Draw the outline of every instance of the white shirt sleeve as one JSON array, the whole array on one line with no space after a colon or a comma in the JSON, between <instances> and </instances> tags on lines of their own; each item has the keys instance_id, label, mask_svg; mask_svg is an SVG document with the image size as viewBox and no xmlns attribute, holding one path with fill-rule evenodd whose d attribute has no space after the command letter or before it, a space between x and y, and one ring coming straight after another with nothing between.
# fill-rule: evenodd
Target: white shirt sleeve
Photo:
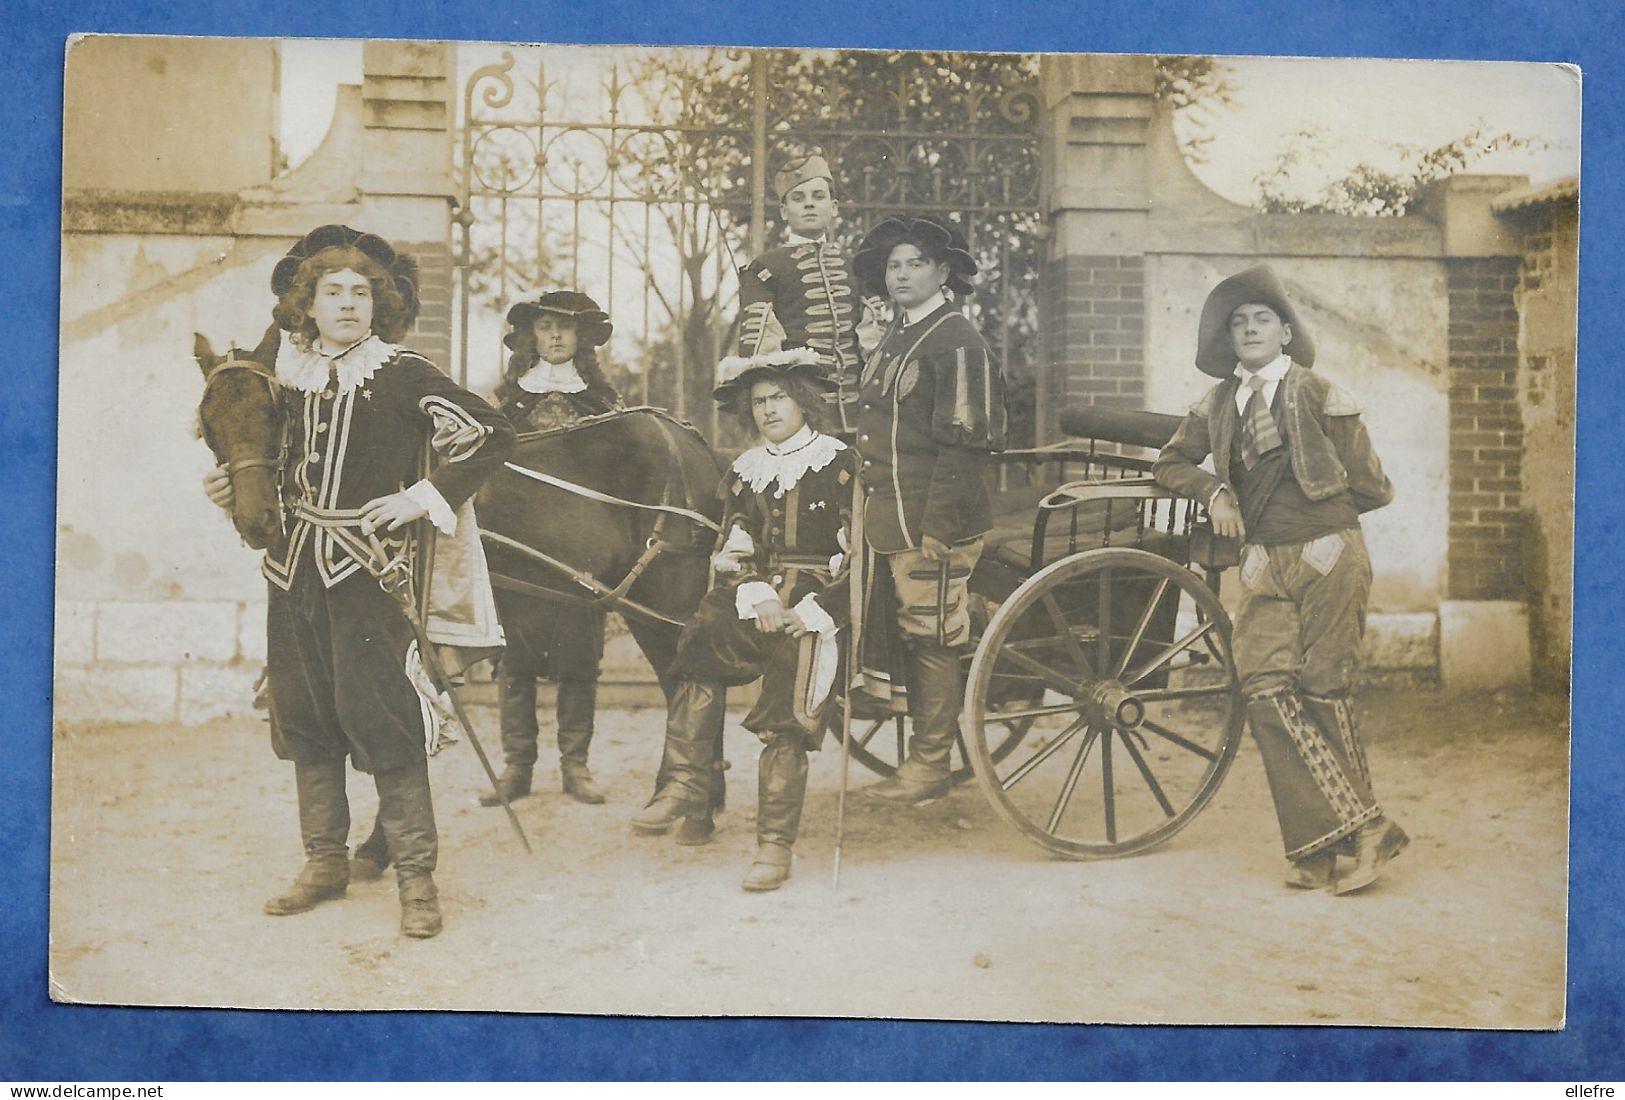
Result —
<instances>
[{"instance_id":1,"label":"white shirt sleeve","mask_svg":"<svg viewBox=\"0 0 1625 1100\"><path fill-rule=\"evenodd\" d=\"M417 482L405 490L407 496L426 510L428 517L435 527L444 534L451 535L455 533L457 524L456 515L442 495L431 482L425 479Z\"/></svg>"},{"instance_id":2,"label":"white shirt sleeve","mask_svg":"<svg viewBox=\"0 0 1625 1100\"><path fill-rule=\"evenodd\" d=\"M808 593L795 606L793 610L810 631L826 637L835 635L837 629L834 619L822 608L812 593Z\"/></svg>"},{"instance_id":3,"label":"white shirt sleeve","mask_svg":"<svg viewBox=\"0 0 1625 1100\"><path fill-rule=\"evenodd\" d=\"M770 601L778 602L778 594L768 582L758 581L746 581L736 589L736 611L739 619L754 621L757 617L755 609L758 604Z\"/></svg>"}]
</instances>

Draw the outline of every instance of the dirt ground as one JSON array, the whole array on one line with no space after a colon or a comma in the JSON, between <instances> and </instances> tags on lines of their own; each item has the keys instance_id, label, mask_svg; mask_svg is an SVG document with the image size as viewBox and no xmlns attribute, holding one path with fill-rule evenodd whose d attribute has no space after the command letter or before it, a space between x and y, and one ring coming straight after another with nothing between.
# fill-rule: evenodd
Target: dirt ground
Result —
<instances>
[{"instance_id":1,"label":"dirt ground","mask_svg":"<svg viewBox=\"0 0 1625 1100\"><path fill-rule=\"evenodd\" d=\"M1525 695L1453 697L1429 690L1369 689L1362 695L1370 761L1385 803L1415 841L1386 878L1367 892L1343 898L1288 890L1261 764L1248 743L1215 800L1183 833L1150 854L1103 863L1055 860L998 821L974 783L927 807L907 811L850 799L839 890L831 882L839 755L827 749L816 757L794 879L777 894L747 895L737 885L752 852L756 740L737 725L729 726L730 804L713 845L695 850L632 834L626 821L642 805L658 759L661 712L637 707L601 710L592 763L611 801L592 808L563 798L551 768L538 769L539 794L516 804L537 854L525 857L500 811L476 806L484 780L472 750L459 744L432 762L440 829L444 935L426 942L401 939L392 880L352 885L348 897L297 917L267 918L259 909L300 864L291 767L272 757L263 724L251 720L193 728L120 727L57 735L53 832L51 992L58 1000L183 1005L710 1015L807 1015L1030 1020L1309 1023L1550 1028L1563 1020L1568 736L1565 700ZM370 824L374 803L370 779L351 775L356 841ZM474 715L486 747L497 749L494 710L479 706ZM873 780L854 767L854 787Z\"/></svg>"}]
</instances>

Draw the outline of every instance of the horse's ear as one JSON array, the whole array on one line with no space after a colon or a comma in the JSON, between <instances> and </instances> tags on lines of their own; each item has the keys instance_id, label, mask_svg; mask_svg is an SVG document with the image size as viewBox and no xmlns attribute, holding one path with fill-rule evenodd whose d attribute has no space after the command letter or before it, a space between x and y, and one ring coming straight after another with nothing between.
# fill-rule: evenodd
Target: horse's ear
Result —
<instances>
[{"instance_id":1,"label":"horse's ear","mask_svg":"<svg viewBox=\"0 0 1625 1100\"><path fill-rule=\"evenodd\" d=\"M278 351L281 341L281 330L278 324L273 321L268 327L259 344L250 355L253 359L264 366L271 367L275 365Z\"/></svg>"},{"instance_id":2,"label":"horse's ear","mask_svg":"<svg viewBox=\"0 0 1625 1100\"><path fill-rule=\"evenodd\" d=\"M211 343L205 335L194 331L194 348L193 355L204 375L207 376L218 360Z\"/></svg>"}]
</instances>

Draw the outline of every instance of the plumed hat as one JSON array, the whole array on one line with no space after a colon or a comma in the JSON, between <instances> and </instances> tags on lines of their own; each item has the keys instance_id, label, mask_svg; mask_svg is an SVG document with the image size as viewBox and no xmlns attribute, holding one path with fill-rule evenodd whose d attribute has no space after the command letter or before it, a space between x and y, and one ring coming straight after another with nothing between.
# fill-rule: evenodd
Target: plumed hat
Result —
<instances>
[{"instance_id":1,"label":"plumed hat","mask_svg":"<svg viewBox=\"0 0 1625 1100\"><path fill-rule=\"evenodd\" d=\"M511 330L504 336L504 343L511 349L515 348L516 333L526 331L540 315L550 314L566 317L576 322L579 343L585 347L597 348L607 343L614 330L607 313L588 295L574 290L561 290L546 293L534 298L516 302L508 311L506 318Z\"/></svg>"},{"instance_id":2,"label":"plumed hat","mask_svg":"<svg viewBox=\"0 0 1625 1100\"><path fill-rule=\"evenodd\" d=\"M958 296L968 296L973 290L971 280L979 269L962 235L948 226L928 218L895 217L886 219L874 227L859 244L852 266L861 294L886 297L885 269L892 250L899 244L913 244L924 252L933 252L944 257L951 270L946 286Z\"/></svg>"},{"instance_id":3,"label":"plumed hat","mask_svg":"<svg viewBox=\"0 0 1625 1100\"><path fill-rule=\"evenodd\" d=\"M1237 358L1231 342L1229 324L1231 316L1239 307L1251 303L1267 304L1283 321L1291 326L1291 340L1283 350L1297 363L1306 368L1313 367L1315 349L1310 333L1295 310L1278 275L1267 265L1258 265L1224 279L1211 291L1204 304L1199 323L1198 344L1195 363L1201 371L1213 377L1222 379L1230 376L1236 368Z\"/></svg>"},{"instance_id":4,"label":"plumed hat","mask_svg":"<svg viewBox=\"0 0 1625 1100\"><path fill-rule=\"evenodd\" d=\"M833 181L831 169L826 159L817 153L792 159L775 173L773 179L774 190L782 202L789 191L810 180L822 178Z\"/></svg>"},{"instance_id":5,"label":"plumed hat","mask_svg":"<svg viewBox=\"0 0 1625 1100\"><path fill-rule=\"evenodd\" d=\"M291 288L300 267L306 260L327 248L353 248L377 262L390 276L405 305L404 325L410 326L419 312L419 275L417 262L410 255L398 251L381 237L345 226L333 224L319 227L306 234L275 266L272 273L271 286L273 292L279 299Z\"/></svg>"},{"instance_id":6,"label":"plumed hat","mask_svg":"<svg viewBox=\"0 0 1625 1100\"><path fill-rule=\"evenodd\" d=\"M794 375L819 390L834 390L836 384L821 367L817 353L807 346L770 352L747 357L731 356L724 359L718 365L713 396L719 405L726 406L757 381L783 379Z\"/></svg>"}]
</instances>

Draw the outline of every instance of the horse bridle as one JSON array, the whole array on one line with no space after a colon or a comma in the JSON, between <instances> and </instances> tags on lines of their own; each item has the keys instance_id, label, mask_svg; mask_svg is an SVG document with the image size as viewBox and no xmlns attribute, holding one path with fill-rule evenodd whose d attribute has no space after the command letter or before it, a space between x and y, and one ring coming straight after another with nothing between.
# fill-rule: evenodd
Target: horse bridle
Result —
<instances>
[{"instance_id":1,"label":"horse bridle","mask_svg":"<svg viewBox=\"0 0 1625 1100\"><path fill-rule=\"evenodd\" d=\"M203 397L200 402L200 410L207 401L210 388L229 371L245 371L261 379L265 384L273 405L278 403L278 388L273 371L262 363L242 355L235 348L206 373ZM228 475L234 477L239 471L257 468L279 469L283 462L283 448L279 447L277 455L242 459L225 463ZM208 437L207 426L199 415L200 425L204 430L206 442L213 448L213 443Z\"/></svg>"}]
</instances>

